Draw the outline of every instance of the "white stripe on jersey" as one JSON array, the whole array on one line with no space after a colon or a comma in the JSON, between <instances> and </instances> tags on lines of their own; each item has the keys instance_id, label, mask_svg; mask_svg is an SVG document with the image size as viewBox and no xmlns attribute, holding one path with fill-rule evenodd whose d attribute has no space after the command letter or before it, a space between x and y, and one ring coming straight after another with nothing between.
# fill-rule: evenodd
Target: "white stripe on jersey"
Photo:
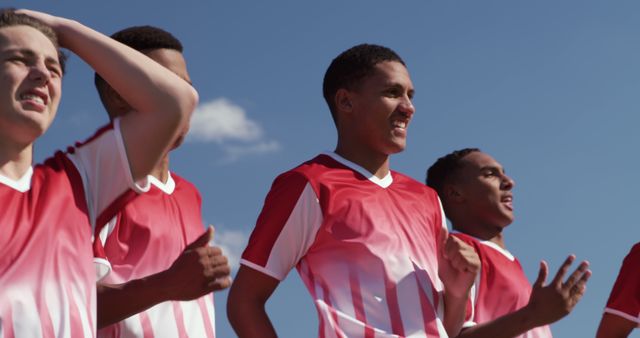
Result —
<instances>
[{"instance_id":1,"label":"white stripe on jersey","mask_svg":"<svg viewBox=\"0 0 640 338\"><path fill-rule=\"evenodd\" d=\"M82 325L83 333L84 337L93 337L92 323L87 316L86 311L79 311L80 319ZM76 284L71 285L72 289L72 298L75 303L78 309L88 309L89 305L84 302L84 297L83 299L82 294L78 288ZM92 308L92 312L94 311Z\"/></svg>"},{"instance_id":2,"label":"white stripe on jersey","mask_svg":"<svg viewBox=\"0 0 640 338\"><path fill-rule=\"evenodd\" d=\"M178 302L183 314L183 324L186 328L189 325L188 329L190 334L194 337L207 337L205 330L205 324L202 319L203 319L197 299L193 301L182 301ZM189 318L189 322L187 323L185 319Z\"/></svg>"},{"instance_id":3,"label":"white stripe on jersey","mask_svg":"<svg viewBox=\"0 0 640 338\"><path fill-rule=\"evenodd\" d=\"M10 304L14 337L29 337L33 335L38 336L43 336L40 325L41 321L39 315L38 309L35 302L32 292L28 289L13 288L11 291L7 292L7 297Z\"/></svg>"},{"instance_id":4,"label":"white stripe on jersey","mask_svg":"<svg viewBox=\"0 0 640 338\"><path fill-rule=\"evenodd\" d=\"M213 329L213 337L215 338L216 337L215 330L216 326L215 319L215 314L214 305L213 294L208 294L210 295L205 296L204 301L206 308L207 312L206 314L209 319Z\"/></svg>"},{"instance_id":5,"label":"white stripe on jersey","mask_svg":"<svg viewBox=\"0 0 640 338\"><path fill-rule=\"evenodd\" d=\"M165 302L157 305L147 310L146 312L151 323L151 327L155 335L162 335L168 337L179 337L179 333L176 324L176 320L166 320L166 318L176 318L173 308L173 302Z\"/></svg>"},{"instance_id":6,"label":"white stripe on jersey","mask_svg":"<svg viewBox=\"0 0 640 338\"><path fill-rule=\"evenodd\" d=\"M272 275L279 280L283 280L291 269L300 261L314 241L323 220L322 211L317 197L311 185L307 183L296 204L272 248L271 257L276 257L279 259L269 259L265 268ZM306 224L306 227L296 226L299 224ZM305 239L301 243L299 239ZM290 254L295 251L295 255Z\"/></svg>"}]
</instances>

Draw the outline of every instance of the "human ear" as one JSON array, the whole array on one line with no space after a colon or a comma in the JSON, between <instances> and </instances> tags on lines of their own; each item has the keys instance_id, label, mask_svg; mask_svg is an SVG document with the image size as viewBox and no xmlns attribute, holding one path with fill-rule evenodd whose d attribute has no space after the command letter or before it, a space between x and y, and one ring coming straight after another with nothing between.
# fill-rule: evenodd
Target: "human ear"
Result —
<instances>
[{"instance_id":1,"label":"human ear","mask_svg":"<svg viewBox=\"0 0 640 338\"><path fill-rule=\"evenodd\" d=\"M454 184L445 184L444 189L444 194L446 199L447 197L447 200L459 203L465 200L462 193L460 189Z\"/></svg>"},{"instance_id":2,"label":"human ear","mask_svg":"<svg viewBox=\"0 0 640 338\"><path fill-rule=\"evenodd\" d=\"M339 111L351 112L353 108L351 97L351 95L349 91L343 88L341 88L336 92L335 99L336 106Z\"/></svg>"}]
</instances>

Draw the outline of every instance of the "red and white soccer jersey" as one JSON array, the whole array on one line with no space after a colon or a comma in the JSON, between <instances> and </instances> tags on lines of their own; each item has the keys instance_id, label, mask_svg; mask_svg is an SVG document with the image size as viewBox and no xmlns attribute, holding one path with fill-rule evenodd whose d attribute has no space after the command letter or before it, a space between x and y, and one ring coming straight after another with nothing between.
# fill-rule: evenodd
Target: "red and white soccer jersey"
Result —
<instances>
[{"instance_id":1,"label":"red and white soccer jersey","mask_svg":"<svg viewBox=\"0 0 640 338\"><path fill-rule=\"evenodd\" d=\"M618 276L606 305L605 312L622 317L635 323L640 327L640 243L636 243L624 260Z\"/></svg>"},{"instance_id":2,"label":"red and white soccer jersey","mask_svg":"<svg viewBox=\"0 0 640 338\"><path fill-rule=\"evenodd\" d=\"M531 287L518 260L511 253L492 242L479 240L471 236L457 232L451 233L475 248L481 260L481 269L472 288L470 296L470 303L467 309L467 315L464 328L491 321L517 310L528 304L531 292ZM549 338L553 336L548 326L542 326L526 332L516 338Z\"/></svg>"},{"instance_id":3,"label":"red and white soccer jersey","mask_svg":"<svg viewBox=\"0 0 640 338\"><path fill-rule=\"evenodd\" d=\"M295 267L313 298L319 315L319 337L447 337L437 310L442 304L441 298L443 286L438 277L437 238L444 225L444 219L436 192L420 183L397 172L390 172L384 179L378 179L359 166L346 160L335 154L323 154L278 177L274 182L241 261L246 266L281 280Z\"/></svg>"},{"instance_id":4,"label":"red and white soccer jersey","mask_svg":"<svg viewBox=\"0 0 640 338\"><path fill-rule=\"evenodd\" d=\"M42 164L36 166L17 181L0 175L0 225L3 229L0 233L0 337L95 337L96 313L95 271L92 263L91 246L92 225L101 219L109 219L126 198L128 187L135 188L120 134L118 121L98 131L86 142L69 149L66 153L58 152Z\"/></svg>"},{"instance_id":5,"label":"red and white soccer jersey","mask_svg":"<svg viewBox=\"0 0 640 338\"><path fill-rule=\"evenodd\" d=\"M192 184L171 172L168 181L164 184L151 175L147 178L151 184L150 191L140 195L117 214L107 225L100 229L94 245L94 254L100 258L95 261L102 265L107 264L103 270L109 273L101 281L110 284L119 284L144 277L168 269L189 243L198 238L204 231L201 215L201 196ZM213 293L192 301L173 301L160 303L147 310L98 331L98 337L214 337L214 322Z\"/></svg>"}]
</instances>

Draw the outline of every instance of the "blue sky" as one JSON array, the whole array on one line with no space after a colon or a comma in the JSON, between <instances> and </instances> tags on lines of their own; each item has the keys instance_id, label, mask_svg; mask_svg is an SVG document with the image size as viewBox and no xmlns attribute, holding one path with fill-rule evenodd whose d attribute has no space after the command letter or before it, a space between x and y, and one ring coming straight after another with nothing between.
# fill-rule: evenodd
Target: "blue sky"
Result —
<instances>
[{"instance_id":1,"label":"blue sky","mask_svg":"<svg viewBox=\"0 0 640 338\"><path fill-rule=\"evenodd\" d=\"M540 258L548 261L554 271L569 252L591 262L593 273L586 295L571 315L551 327L556 337L593 337L601 312L624 255L640 237L637 223L638 157L640 114L640 3L631 0L611 1L570 0L564 1L418 1L384 2L376 0L303 2L299 1L246 2L117 0L99 2L26 0L9 2L4 5L30 8L76 19L107 34L131 25L150 24L168 29L183 41L192 81L200 94L199 120L188 142L172 155L172 169L196 184L202 192L204 220L217 226L217 239L231 257L239 256L275 175L335 146L336 133L321 94L322 75L333 57L348 47L363 42L383 44L395 49L406 61L416 89L415 104L417 112L410 126L407 151L392 157L392 168L423 181L425 169L438 157L461 147L478 146L499 160L517 183L515 194L516 221L506 231L506 245L519 258L531 281L535 278ZM107 120L92 84L92 73L83 62L73 55L68 68L59 114L50 131L36 146L36 160L87 136ZM281 337L313 337L318 327L312 302L294 270L279 287L268 304L268 311ZM233 337L225 313L226 291L216 294L218 337Z\"/></svg>"}]
</instances>

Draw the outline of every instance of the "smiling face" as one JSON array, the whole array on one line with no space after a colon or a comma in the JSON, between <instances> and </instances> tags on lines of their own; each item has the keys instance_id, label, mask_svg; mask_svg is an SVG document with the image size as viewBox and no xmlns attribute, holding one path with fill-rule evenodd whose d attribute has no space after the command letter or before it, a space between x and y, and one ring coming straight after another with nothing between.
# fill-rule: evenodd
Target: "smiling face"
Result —
<instances>
[{"instance_id":1,"label":"smiling face","mask_svg":"<svg viewBox=\"0 0 640 338\"><path fill-rule=\"evenodd\" d=\"M362 152L385 156L402 151L406 146L407 128L415 111L412 101L414 88L408 72L404 65L395 61L384 61L375 65L374 72L365 78L351 91L346 90L342 100L339 104L347 107L347 118L349 138Z\"/></svg>"},{"instance_id":2,"label":"smiling face","mask_svg":"<svg viewBox=\"0 0 640 338\"><path fill-rule=\"evenodd\" d=\"M61 82L62 72L58 57L58 52L52 41L39 31L34 28L23 25L19 25L0 28L0 132L12 142L27 144L32 143L48 129L55 116L61 96Z\"/></svg>"},{"instance_id":3,"label":"smiling face","mask_svg":"<svg viewBox=\"0 0 640 338\"><path fill-rule=\"evenodd\" d=\"M474 227L503 228L513 222L513 195L511 191L515 183L510 177L506 175L502 166L490 155L477 151L466 155L461 161L462 167L454 175L453 182L450 187L455 190L456 202L455 210L466 213L465 218L472 221Z\"/></svg>"}]
</instances>

